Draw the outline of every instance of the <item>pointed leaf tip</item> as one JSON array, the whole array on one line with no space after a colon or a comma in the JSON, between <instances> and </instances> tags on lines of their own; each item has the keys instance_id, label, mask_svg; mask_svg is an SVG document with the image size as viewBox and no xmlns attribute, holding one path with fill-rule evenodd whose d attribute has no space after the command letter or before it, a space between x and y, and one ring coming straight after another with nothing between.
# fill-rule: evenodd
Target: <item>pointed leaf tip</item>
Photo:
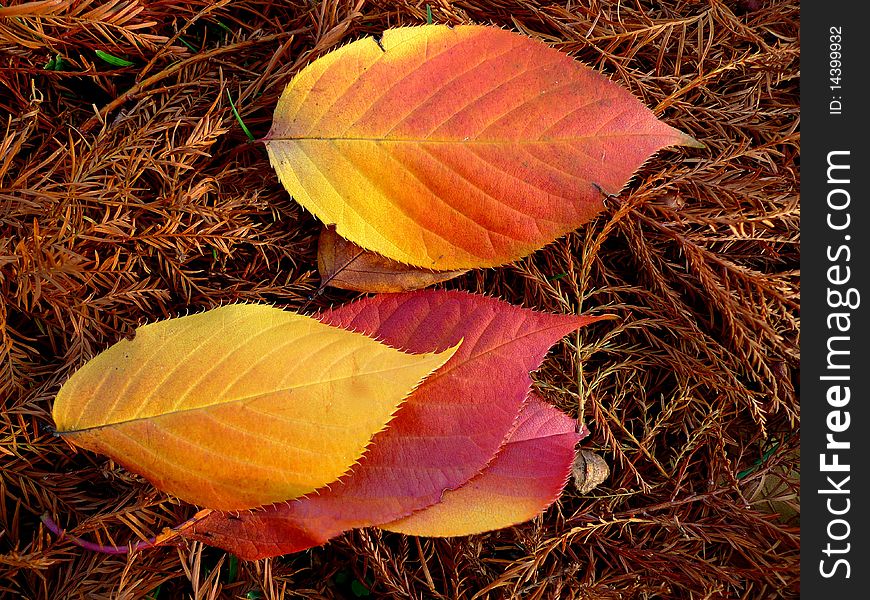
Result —
<instances>
[{"instance_id":1,"label":"pointed leaf tip","mask_svg":"<svg viewBox=\"0 0 870 600\"><path fill-rule=\"evenodd\" d=\"M683 133L680 141L677 145L702 149L704 149L708 147L702 142L687 134Z\"/></svg>"}]
</instances>

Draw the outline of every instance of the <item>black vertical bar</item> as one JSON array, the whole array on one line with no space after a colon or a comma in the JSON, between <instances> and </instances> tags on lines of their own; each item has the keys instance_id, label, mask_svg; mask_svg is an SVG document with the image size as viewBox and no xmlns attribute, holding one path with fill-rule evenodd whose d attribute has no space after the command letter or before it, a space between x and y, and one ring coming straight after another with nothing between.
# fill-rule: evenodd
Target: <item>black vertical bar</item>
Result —
<instances>
[{"instance_id":1,"label":"black vertical bar","mask_svg":"<svg viewBox=\"0 0 870 600\"><path fill-rule=\"evenodd\" d=\"M863 347L869 342L865 302L870 302L870 289L867 284L870 265L870 213L865 181L870 175L867 147L868 113L863 81L869 72L865 61L870 41L863 19L862 3L806 1L801 5L801 209L802 329L801 352L801 596L807 598L863 599L869 597L870 561L867 521L867 479L870 469L870 432L862 429L869 424L870 362Z\"/></svg>"}]
</instances>

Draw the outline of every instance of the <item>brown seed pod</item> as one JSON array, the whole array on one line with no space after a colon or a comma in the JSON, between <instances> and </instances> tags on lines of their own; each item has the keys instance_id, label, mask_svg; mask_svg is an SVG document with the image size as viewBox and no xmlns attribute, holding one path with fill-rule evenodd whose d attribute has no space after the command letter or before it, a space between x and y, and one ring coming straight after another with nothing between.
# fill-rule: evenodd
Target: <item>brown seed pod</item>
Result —
<instances>
[{"instance_id":1,"label":"brown seed pod","mask_svg":"<svg viewBox=\"0 0 870 600\"><path fill-rule=\"evenodd\" d=\"M580 493L588 493L606 480L610 473L609 467L605 460L600 456L590 451L581 449L577 453L572 468L572 474L575 486Z\"/></svg>"}]
</instances>

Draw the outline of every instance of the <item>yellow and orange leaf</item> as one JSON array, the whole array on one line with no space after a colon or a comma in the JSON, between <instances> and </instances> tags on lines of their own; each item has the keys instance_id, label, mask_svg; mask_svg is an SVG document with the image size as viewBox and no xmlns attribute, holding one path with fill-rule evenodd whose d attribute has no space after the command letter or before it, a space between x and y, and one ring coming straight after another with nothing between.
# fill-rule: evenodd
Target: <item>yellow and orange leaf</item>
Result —
<instances>
[{"instance_id":1,"label":"yellow and orange leaf","mask_svg":"<svg viewBox=\"0 0 870 600\"><path fill-rule=\"evenodd\" d=\"M466 272L462 270L446 271L433 271L400 263L365 249L341 237L330 227L324 227L321 232L318 247L318 269L324 284L343 289L365 292L377 293L400 292L418 289L454 278Z\"/></svg>"},{"instance_id":2,"label":"yellow and orange leaf","mask_svg":"<svg viewBox=\"0 0 870 600\"><path fill-rule=\"evenodd\" d=\"M436 271L501 265L527 255L594 217L603 207L603 195L618 193L641 164L657 151L671 145L700 145L695 140L663 123L626 90L568 56L536 40L493 27L434 25L387 30L379 41L365 37L312 62L289 83L278 104L272 128L265 140L271 162L283 184L295 199L348 240L397 261Z\"/></svg>"},{"instance_id":3,"label":"yellow and orange leaf","mask_svg":"<svg viewBox=\"0 0 870 600\"><path fill-rule=\"evenodd\" d=\"M55 401L53 414L58 434L80 447L102 453L149 479L156 487L197 505L225 510L250 508L307 494L338 479L361 457L374 434L384 429L405 398L429 375L454 355L455 347L440 352L408 354L363 335L325 324L315 319L263 305L230 305L198 314L141 326L132 340L122 340L87 363L64 384Z\"/></svg>"}]
</instances>

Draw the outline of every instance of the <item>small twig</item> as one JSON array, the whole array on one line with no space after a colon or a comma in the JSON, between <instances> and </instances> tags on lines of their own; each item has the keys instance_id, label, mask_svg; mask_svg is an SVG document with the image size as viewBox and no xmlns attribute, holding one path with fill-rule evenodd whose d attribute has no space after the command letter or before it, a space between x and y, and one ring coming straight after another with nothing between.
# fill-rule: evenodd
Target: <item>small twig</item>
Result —
<instances>
[{"instance_id":1,"label":"small twig","mask_svg":"<svg viewBox=\"0 0 870 600\"><path fill-rule=\"evenodd\" d=\"M198 51L187 44L181 37L190 27L200 19L216 9L222 8L231 2L231 0L221 0L217 2L208 4L188 21L170 38L166 41L160 49L156 52L145 66L141 70L137 76L137 81L141 81L147 73L151 70L162 55L171 48L175 41L180 41L194 52Z\"/></svg>"},{"instance_id":2,"label":"small twig","mask_svg":"<svg viewBox=\"0 0 870 600\"><path fill-rule=\"evenodd\" d=\"M420 564L422 568L426 582L432 592L438 592L428 567L426 558L420 540L420 538L415 536L414 539L419 557Z\"/></svg>"},{"instance_id":3,"label":"small twig","mask_svg":"<svg viewBox=\"0 0 870 600\"><path fill-rule=\"evenodd\" d=\"M608 201L615 203L617 207L621 204L617 195L606 192L598 183L592 181L592 186L603 196L603 200L605 207L609 208L607 205Z\"/></svg>"},{"instance_id":4,"label":"small twig","mask_svg":"<svg viewBox=\"0 0 870 600\"><path fill-rule=\"evenodd\" d=\"M79 130L83 133L87 133L111 112L119 108L133 97L157 82L181 71L185 68L200 62L211 60L220 55L241 50L248 47L281 40L306 31L307 27L235 43L231 45L216 48L193 56L169 65L163 70L142 80L135 84L128 90L101 108L98 114L86 121Z\"/></svg>"}]
</instances>

